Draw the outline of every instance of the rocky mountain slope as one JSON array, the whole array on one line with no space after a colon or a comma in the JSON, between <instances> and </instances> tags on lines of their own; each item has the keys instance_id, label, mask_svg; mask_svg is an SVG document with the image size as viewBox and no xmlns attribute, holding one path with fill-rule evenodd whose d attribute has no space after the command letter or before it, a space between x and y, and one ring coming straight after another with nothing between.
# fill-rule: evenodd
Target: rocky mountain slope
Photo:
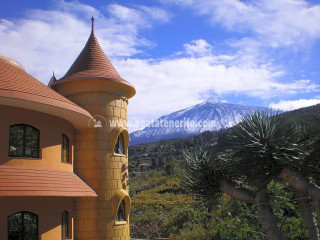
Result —
<instances>
[{"instance_id":1,"label":"rocky mountain slope","mask_svg":"<svg viewBox=\"0 0 320 240\"><path fill-rule=\"evenodd\" d=\"M211 98L206 101L188 108L161 117L144 129L139 131L136 131L130 134L130 145L133 145L150 142L155 142L159 140L165 139L186 137L200 134L206 131L217 131L231 127L241 121L242 117L243 117L257 111L269 111L270 109L262 107L256 107L225 103L221 102L214 98Z\"/></svg>"}]
</instances>

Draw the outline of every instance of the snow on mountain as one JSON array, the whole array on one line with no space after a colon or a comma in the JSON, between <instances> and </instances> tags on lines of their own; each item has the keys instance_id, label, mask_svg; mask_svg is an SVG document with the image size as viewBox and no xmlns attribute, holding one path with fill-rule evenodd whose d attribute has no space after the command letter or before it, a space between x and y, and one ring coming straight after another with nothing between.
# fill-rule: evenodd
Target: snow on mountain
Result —
<instances>
[{"instance_id":1,"label":"snow on mountain","mask_svg":"<svg viewBox=\"0 0 320 240\"><path fill-rule=\"evenodd\" d=\"M209 99L199 104L193 106L161 117L143 130L136 131L130 134L130 145L133 145L150 142L155 142L164 139L185 137L199 134L205 131L216 131L228 128L240 122L243 117L258 111L270 111L270 109L262 107L256 107L225 103L221 102L214 98L209 98Z\"/></svg>"}]
</instances>

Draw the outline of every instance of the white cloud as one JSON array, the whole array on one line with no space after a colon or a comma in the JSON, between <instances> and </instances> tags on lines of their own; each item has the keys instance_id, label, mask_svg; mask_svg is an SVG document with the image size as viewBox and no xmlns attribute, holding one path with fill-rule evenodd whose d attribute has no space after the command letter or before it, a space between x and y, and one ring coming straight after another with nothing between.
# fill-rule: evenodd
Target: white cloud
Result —
<instances>
[{"instance_id":1,"label":"white cloud","mask_svg":"<svg viewBox=\"0 0 320 240\"><path fill-rule=\"evenodd\" d=\"M171 59L153 60L130 59L114 61L114 64L123 77L136 87L137 93L135 97L130 100L129 111L131 118L135 119L146 120L166 114L170 113L179 109L185 108L197 103L202 100L202 96L206 96L209 90L211 94L222 97L229 94L243 94L249 96L260 98L269 98L317 90L320 87L309 80L298 80L294 82L282 83L275 80L284 73L274 71L270 66L261 65L259 66L246 66L236 65L228 67L224 65L214 57L203 57L199 58L189 57Z\"/></svg>"},{"instance_id":2,"label":"white cloud","mask_svg":"<svg viewBox=\"0 0 320 240\"><path fill-rule=\"evenodd\" d=\"M170 22L170 21L173 16L174 15L160 8L154 7L141 6L140 8L144 13L146 15L150 18L159 22L162 23Z\"/></svg>"},{"instance_id":3,"label":"white cloud","mask_svg":"<svg viewBox=\"0 0 320 240\"><path fill-rule=\"evenodd\" d=\"M96 17L100 17L101 15L99 11L93 7L89 5L83 4L78 1L72 1L68 2L63 0L59 0L56 2L56 6L59 11L61 11L71 13L78 16L81 16L81 18L89 18L93 16Z\"/></svg>"},{"instance_id":4,"label":"white cloud","mask_svg":"<svg viewBox=\"0 0 320 240\"><path fill-rule=\"evenodd\" d=\"M118 20L123 23L131 23L137 25L142 25L146 23L146 22L143 18L141 12L135 9L131 9L127 7L121 5L115 4L111 4L113 5L109 5L107 9L109 13L110 14Z\"/></svg>"},{"instance_id":5,"label":"white cloud","mask_svg":"<svg viewBox=\"0 0 320 240\"><path fill-rule=\"evenodd\" d=\"M109 10L113 9L113 15L106 17L105 13L86 5L75 2L67 3L62 1L56 10L29 10L26 16L20 19L8 20L3 18L0 22L0 53L16 60L22 64L28 72L46 84L51 76L52 70L55 70L56 76L61 77L65 74L84 46L89 35L91 26L90 19L93 14L96 18L95 25L95 32L104 51L111 60L122 77L134 85L137 90L136 96L130 100L129 111L131 120L149 120L182 108L188 107L201 101L203 96L210 94L221 97L228 94L243 94L260 98L268 98L276 96L314 91L319 89L318 85L309 80L300 80L284 83L278 80L286 74L283 70L256 60L250 39L241 43L249 46L234 54L224 54L213 56L213 48L205 39L198 39L184 44L185 54L176 56L170 59L136 59L131 56L141 51L141 47L150 46L155 44L139 35L142 28L150 27L155 23L164 23L170 20L170 14L160 9L142 6L130 8L116 4L110 5L105 9Z\"/></svg>"},{"instance_id":6,"label":"white cloud","mask_svg":"<svg viewBox=\"0 0 320 240\"><path fill-rule=\"evenodd\" d=\"M199 40L194 40L189 43L184 44L184 46L186 54L195 57L199 57L208 56L212 55L213 51L213 47L203 39L197 39Z\"/></svg>"},{"instance_id":7,"label":"white cloud","mask_svg":"<svg viewBox=\"0 0 320 240\"><path fill-rule=\"evenodd\" d=\"M160 22L161 23L168 22L172 16L173 15L159 8L153 7L142 6L135 8L130 8L117 4L112 4L107 7L107 10L111 16L115 17L118 21L122 23L131 24L145 28L150 27L154 21Z\"/></svg>"},{"instance_id":8,"label":"white cloud","mask_svg":"<svg viewBox=\"0 0 320 240\"><path fill-rule=\"evenodd\" d=\"M33 10L33 18L27 18L10 21L10 24L4 24L0 23L0 54L13 58L22 64L27 71L43 82L46 83L51 76L53 69L59 74L63 74L72 63L82 49L90 31L90 26L78 20L71 15L67 13L56 11L43 11Z\"/></svg>"},{"instance_id":9,"label":"white cloud","mask_svg":"<svg viewBox=\"0 0 320 240\"><path fill-rule=\"evenodd\" d=\"M282 100L276 103L274 102L269 105L269 107L276 110L289 111L297 109L315 105L318 104L320 104L320 99L300 99L298 100Z\"/></svg>"},{"instance_id":10,"label":"white cloud","mask_svg":"<svg viewBox=\"0 0 320 240\"><path fill-rule=\"evenodd\" d=\"M262 41L269 46L273 47L284 46L289 46L297 44L303 45L307 42L316 38L320 38L320 9L320 5L313 5L304 0L265 0L257 1L251 0L246 2L238 0L199 0L185 2L180 0L178 4L184 4L193 7L199 14L208 16L212 24L221 24L231 31L236 31L241 32L245 31L253 33ZM172 1L177 3L177 1L173 0Z\"/></svg>"},{"instance_id":11,"label":"white cloud","mask_svg":"<svg viewBox=\"0 0 320 240\"><path fill-rule=\"evenodd\" d=\"M72 2L59 1L55 10L48 10L32 9L26 10L25 14L22 18L12 20L4 19L0 19L0 53L16 60L22 64L29 73L38 78L42 82L47 83L54 69L57 77L62 77L66 72L78 55L84 46L90 34L91 24L90 19L92 15L96 18L95 25L95 32L103 49L108 57L131 56L142 51L141 48L153 46L155 44L139 35L140 29L147 27L141 23L147 23L150 28L154 22L164 22L168 20L170 14L155 8L144 7L133 9L116 5L110 5L109 7L117 8L116 16L105 16L105 12L102 12L88 5L82 4L76 1ZM132 17L138 16L137 20L133 21ZM126 19L126 11L128 15Z\"/></svg>"}]
</instances>

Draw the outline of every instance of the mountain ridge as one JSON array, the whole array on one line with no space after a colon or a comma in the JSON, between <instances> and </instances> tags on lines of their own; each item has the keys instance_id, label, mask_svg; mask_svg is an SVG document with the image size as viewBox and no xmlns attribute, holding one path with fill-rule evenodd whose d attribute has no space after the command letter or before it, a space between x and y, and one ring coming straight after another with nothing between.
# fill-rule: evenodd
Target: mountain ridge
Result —
<instances>
[{"instance_id":1,"label":"mountain ridge","mask_svg":"<svg viewBox=\"0 0 320 240\"><path fill-rule=\"evenodd\" d=\"M207 131L217 131L231 127L240 122L243 117L257 111L270 111L270 108L250 106L220 102L217 98L210 98L203 102L187 108L162 116L142 130L136 131L130 134L130 145L140 144L150 142L154 142L165 139L187 137L197 135Z\"/></svg>"}]
</instances>

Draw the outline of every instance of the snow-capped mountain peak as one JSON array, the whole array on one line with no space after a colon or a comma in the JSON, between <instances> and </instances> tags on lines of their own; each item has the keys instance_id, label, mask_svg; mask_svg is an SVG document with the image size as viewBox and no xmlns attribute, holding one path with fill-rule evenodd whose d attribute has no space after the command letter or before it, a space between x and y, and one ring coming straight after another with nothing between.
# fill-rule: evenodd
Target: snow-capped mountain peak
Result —
<instances>
[{"instance_id":1,"label":"snow-capped mountain peak","mask_svg":"<svg viewBox=\"0 0 320 240\"><path fill-rule=\"evenodd\" d=\"M130 134L130 144L132 145L149 142L153 142L164 139L173 138L185 137L199 134L205 131L217 131L221 129L225 129L231 127L236 124L239 123L244 116L249 115L257 111L270 111L270 109L262 107L256 107L224 103L215 98L210 98L201 103L185 109L177 111L161 117L144 129Z\"/></svg>"},{"instance_id":2,"label":"snow-capped mountain peak","mask_svg":"<svg viewBox=\"0 0 320 240\"><path fill-rule=\"evenodd\" d=\"M220 103L222 102L217 99L218 98L211 97L209 98L204 102L202 103L206 103L215 104Z\"/></svg>"}]
</instances>

